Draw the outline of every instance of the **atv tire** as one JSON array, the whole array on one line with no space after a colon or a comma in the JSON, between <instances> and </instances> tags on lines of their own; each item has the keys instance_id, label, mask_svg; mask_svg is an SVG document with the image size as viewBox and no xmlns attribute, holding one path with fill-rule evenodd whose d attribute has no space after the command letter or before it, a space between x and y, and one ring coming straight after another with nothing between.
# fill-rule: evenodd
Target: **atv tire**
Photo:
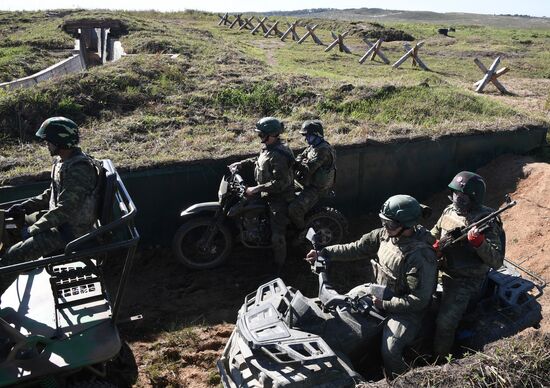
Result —
<instances>
[{"instance_id":1,"label":"atv tire","mask_svg":"<svg viewBox=\"0 0 550 388\"><path fill-rule=\"evenodd\" d=\"M193 269L208 269L216 267L226 261L232 249L233 241L232 235L229 229L224 225L218 225L210 244L206 245L204 241L209 228L212 222L212 217L204 217L193 218L182 225L177 231L173 239L172 248L175 255L186 267Z\"/></svg>"},{"instance_id":2,"label":"atv tire","mask_svg":"<svg viewBox=\"0 0 550 388\"><path fill-rule=\"evenodd\" d=\"M111 360L106 364L107 372L107 380L120 388L130 388L137 382L138 376L138 367L133 353L129 345L125 342L123 342L119 353Z\"/></svg>"},{"instance_id":3,"label":"atv tire","mask_svg":"<svg viewBox=\"0 0 550 388\"><path fill-rule=\"evenodd\" d=\"M329 207L318 207L306 216L304 230L306 233L309 228L313 228L320 237L319 244L321 247L342 243L348 232L348 223L345 217L336 209ZM304 244L308 242L304 239Z\"/></svg>"}]
</instances>

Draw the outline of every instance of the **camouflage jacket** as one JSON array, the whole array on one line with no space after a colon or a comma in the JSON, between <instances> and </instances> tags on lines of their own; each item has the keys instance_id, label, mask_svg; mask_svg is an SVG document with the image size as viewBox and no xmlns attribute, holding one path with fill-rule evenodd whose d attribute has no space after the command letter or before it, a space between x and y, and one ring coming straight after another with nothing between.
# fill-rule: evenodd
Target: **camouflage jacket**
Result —
<instances>
[{"instance_id":1,"label":"camouflage jacket","mask_svg":"<svg viewBox=\"0 0 550 388\"><path fill-rule=\"evenodd\" d=\"M255 164L254 174L256 182L261 186L262 195L270 197L279 197L290 201L294 195L294 176L293 167L295 160L292 150L285 144L280 141L270 145L263 145L262 149L259 156L242 161L240 165Z\"/></svg>"},{"instance_id":2,"label":"camouflage jacket","mask_svg":"<svg viewBox=\"0 0 550 388\"><path fill-rule=\"evenodd\" d=\"M355 242L327 247L322 251L322 255L327 255L331 261L349 261L369 258L377 254L376 260L379 265L373 265L376 283L385 285L395 294L391 299L383 301L383 308L389 313L411 313L415 315L422 313L429 303L436 286L437 270L437 260L434 250L426 241L426 230L419 226L413 236L409 237L402 236L398 238L391 238L384 228L376 229L367 234L363 235L361 239Z\"/></svg>"},{"instance_id":3,"label":"camouflage jacket","mask_svg":"<svg viewBox=\"0 0 550 388\"><path fill-rule=\"evenodd\" d=\"M71 157L64 161L56 156L52 169L50 187L40 195L29 199L23 203L27 215L37 211L47 211L29 229L29 233L33 235L51 228L57 228L71 238L76 238L90 231L97 217L98 195L96 191L99 181L98 176L97 162L77 148L76 148Z\"/></svg>"},{"instance_id":4,"label":"camouflage jacket","mask_svg":"<svg viewBox=\"0 0 550 388\"><path fill-rule=\"evenodd\" d=\"M475 248L470 245L466 239L445 249L442 271L453 277L483 277L490 268L498 268L502 266L503 262L503 248L500 239L501 226L500 221L492 224L490 228L484 232L485 236L485 240L479 247ZM463 227L475 222L493 211L493 209L483 206L470 212L465 216L459 215L451 203L444 211L434 227L432 228L431 233L435 239L441 239L449 232L458 227Z\"/></svg>"},{"instance_id":5,"label":"camouflage jacket","mask_svg":"<svg viewBox=\"0 0 550 388\"><path fill-rule=\"evenodd\" d=\"M311 186L323 191L331 189L334 185L336 168L336 154L334 148L328 142L324 141L316 146L309 145L297 158L297 170L301 172L299 181L304 187Z\"/></svg>"}]
</instances>

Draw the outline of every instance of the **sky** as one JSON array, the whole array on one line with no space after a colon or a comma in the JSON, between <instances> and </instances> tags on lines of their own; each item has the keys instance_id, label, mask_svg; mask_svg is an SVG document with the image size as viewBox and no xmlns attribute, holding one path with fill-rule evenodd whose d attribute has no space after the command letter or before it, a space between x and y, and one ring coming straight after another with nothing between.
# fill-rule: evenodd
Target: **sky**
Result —
<instances>
[{"instance_id":1,"label":"sky","mask_svg":"<svg viewBox=\"0 0 550 388\"><path fill-rule=\"evenodd\" d=\"M517 14L550 17L550 0L414 0L374 0L370 1L348 0L280 0L275 2L254 0L182 0L178 1L172 0L92 0L0 0L0 10L26 10L68 8L92 8L115 9L172 11L179 10L192 9L216 12L243 12L250 11L261 12L279 10L292 10L312 8L380 8L394 10L409 10L443 12L461 12L491 14Z\"/></svg>"}]
</instances>

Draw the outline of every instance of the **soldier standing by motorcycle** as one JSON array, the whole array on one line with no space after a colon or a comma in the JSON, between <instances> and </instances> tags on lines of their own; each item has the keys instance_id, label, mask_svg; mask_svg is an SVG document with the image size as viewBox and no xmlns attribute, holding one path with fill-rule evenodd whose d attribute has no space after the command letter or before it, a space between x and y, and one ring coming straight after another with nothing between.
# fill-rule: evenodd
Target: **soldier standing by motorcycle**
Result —
<instances>
[{"instance_id":1,"label":"soldier standing by motorcycle","mask_svg":"<svg viewBox=\"0 0 550 388\"><path fill-rule=\"evenodd\" d=\"M349 261L369 258L372 254L377 254L377 259L372 261L374 265L375 282L385 286L394 295L383 300L373 297L375 306L386 311L388 319L383 329L381 351L387 378L392 379L406 371L408 367L403 358L404 348L413 342L420 328L422 318L428 306L436 286L437 260L434 250L426 241L428 232L417 223L423 212L421 206L416 199L407 195L396 195L389 198L383 205L379 214L383 227L372 231L362 236L360 240L351 243L329 246L320 251L320 255L331 262L340 261ZM318 258L318 251L312 250L306 255L306 260L311 264Z\"/></svg>"},{"instance_id":2,"label":"soldier standing by motorcycle","mask_svg":"<svg viewBox=\"0 0 550 388\"><path fill-rule=\"evenodd\" d=\"M498 268L502 266L504 259L501 222L498 218L487 230L481 232L475 227L468 232L467 241L463 240L444 249L438 254L442 256L441 265L441 278L443 289L443 294L441 304L436 321L436 329L433 346L435 355L439 357L446 357L451 351L457 327L468 306L469 302L480 294L482 286L489 268ZM481 219L494 210L482 205L486 189L485 183L482 177L472 172L464 171L456 175L448 186L452 191L452 204L447 207L431 231L435 241L434 248L438 249L445 244L445 239L452 238L458 229L469 225Z\"/></svg>"},{"instance_id":3,"label":"soldier standing by motorcycle","mask_svg":"<svg viewBox=\"0 0 550 388\"><path fill-rule=\"evenodd\" d=\"M303 123L300 132L304 137L309 146L296 158L295 168L298 181L303 187L298 196L289 204L289 216L292 221L299 230L304 229L304 217L307 212L312 209L322 196L326 195L333 187L335 179L335 170L336 156L334 148L324 139L324 133L322 123L318 120L308 120Z\"/></svg>"},{"instance_id":4,"label":"soldier standing by motorcycle","mask_svg":"<svg viewBox=\"0 0 550 388\"><path fill-rule=\"evenodd\" d=\"M294 197L294 177L293 166L295 162L294 156L290 148L280 140L279 136L284 130L283 123L273 117L264 117L257 122L255 130L261 140L262 148L258 157L251 158L232 164L229 169L238 169L244 166L255 164L254 174L257 185L247 188L245 193L249 198L259 194L262 198L266 198L270 212L271 238L274 260L277 272L281 270L286 258L287 251L286 244L286 228L289 222L288 213L288 204Z\"/></svg>"}]
</instances>

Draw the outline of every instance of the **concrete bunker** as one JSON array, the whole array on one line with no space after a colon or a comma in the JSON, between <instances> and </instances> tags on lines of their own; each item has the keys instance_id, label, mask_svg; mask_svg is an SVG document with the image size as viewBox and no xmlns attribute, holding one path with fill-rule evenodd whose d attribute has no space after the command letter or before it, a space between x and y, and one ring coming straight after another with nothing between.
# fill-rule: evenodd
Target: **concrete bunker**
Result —
<instances>
[{"instance_id":1,"label":"concrete bunker","mask_svg":"<svg viewBox=\"0 0 550 388\"><path fill-rule=\"evenodd\" d=\"M119 60L124 53L120 40L120 37L128 33L128 27L124 22L114 19L96 19L86 18L66 21L61 25L61 29L75 38L75 51L78 51L84 59L87 67L105 64L107 62Z\"/></svg>"}]
</instances>

